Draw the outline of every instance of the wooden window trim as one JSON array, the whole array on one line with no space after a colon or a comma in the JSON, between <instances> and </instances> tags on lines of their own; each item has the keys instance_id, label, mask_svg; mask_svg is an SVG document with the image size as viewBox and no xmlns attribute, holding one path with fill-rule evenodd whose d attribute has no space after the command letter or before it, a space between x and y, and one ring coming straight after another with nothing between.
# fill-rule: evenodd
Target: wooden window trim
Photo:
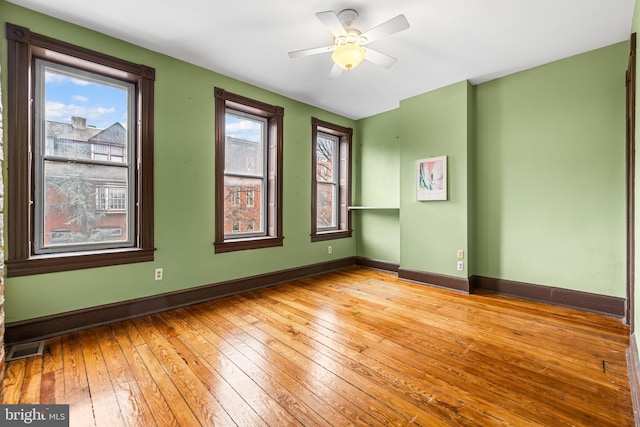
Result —
<instances>
[{"instance_id":1,"label":"wooden window trim","mask_svg":"<svg viewBox=\"0 0 640 427\"><path fill-rule=\"evenodd\" d=\"M351 165L352 143L353 129L340 126L316 118L312 118L312 171L311 208L311 242L331 240L352 237L351 217L351 213L348 209L351 199ZM319 132L325 133L339 137L339 161L340 165L339 170L340 175L339 179L338 212L338 230L319 231L317 228L317 184L316 167L317 157L316 150L317 136Z\"/></svg>"},{"instance_id":2,"label":"wooden window trim","mask_svg":"<svg viewBox=\"0 0 640 427\"><path fill-rule=\"evenodd\" d=\"M7 118L8 152L8 217L9 229L8 238L7 277L13 277L150 261L154 259L153 172L154 87L155 69L143 65L136 64L32 32L28 28L6 23L6 33L8 52L8 114ZM30 200L33 189L33 166L30 159L29 151L33 143L32 133L35 104L31 103L34 82L30 72L33 62L37 58L61 63L136 84L138 92L136 110L136 153L139 166L136 172L135 196L138 202L135 213L135 230L137 234L137 245L132 248L93 251L69 252L58 254L34 255L32 250L33 210Z\"/></svg>"},{"instance_id":3,"label":"wooden window trim","mask_svg":"<svg viewBox=\"0 0 640 427\"><path fill-rule=\"evenodd\" d=\"M226 91L220 88L214 88L215 106L215 213L215 234L214 247L215 253L283 246L282 219L283 171L283 123L284 111L282 107L275 106ZM268 122L268 157L267 162L268 176L266 193L268 197L262 203L268 203L265 220L266 236L252 237L225 240L224 229L224 179L225 157L225 116L227 107L233 109L266 118Z\"/></svg>"}]
</instances>

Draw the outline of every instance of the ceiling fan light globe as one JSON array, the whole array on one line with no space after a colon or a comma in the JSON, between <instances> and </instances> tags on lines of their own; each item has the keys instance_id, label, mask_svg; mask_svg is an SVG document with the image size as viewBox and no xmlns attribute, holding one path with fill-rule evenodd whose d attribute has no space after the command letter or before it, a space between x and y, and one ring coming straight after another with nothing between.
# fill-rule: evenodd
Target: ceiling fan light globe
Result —
<instances>
[{"instance_id":1,"label":"ceiling fan light globe","mask_svg":"<svg viewBox=\"0 0 640 427\"><path fill-rule=\"evenodd\" d=\"M334 63L343 69L350 70L356 67L364 60L366 52L364 48L353 43L345 43L335 49L332 55L332 59Z\"/></svg>"}]
</instances>

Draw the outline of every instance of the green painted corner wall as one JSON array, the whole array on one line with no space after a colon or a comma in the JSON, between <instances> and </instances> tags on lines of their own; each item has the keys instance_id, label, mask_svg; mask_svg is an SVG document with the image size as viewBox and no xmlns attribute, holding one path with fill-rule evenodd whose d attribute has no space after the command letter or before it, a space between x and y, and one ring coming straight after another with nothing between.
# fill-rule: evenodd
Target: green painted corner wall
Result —
<instances>
[{"instance_id":1,"label":"green painted corner wall","mask_svg":"<svg viewBox=\"0 0 640 427\"><path fill-rule=\"evenodd\" d=\"M311 116L343 126L355 128L356 122L166 56L124 42L14 5L0 0L2 28L8 22L27 27L32 31L156 68L155 98L155 242L157 249L154 262L25 277L9 278L6 282L6 319L8 323L36 317L121 301L338 259L356 255L355 238L310 243ZM219 254L213 254L214 223L214 121L214 86L272 104L284 107L284 184L283 209L285 241L283 247ZM155 267L164 267L164 278L161 282L152 280ZM6 70L6 39L2 37L2 68ZM7 93L5 72L2 77L3 91ZM329 255L326 247L330 243L334 252ZM11 194L7 194L7 203L11 203ZM4 233L11 233L10 223Z\"/></svg>"},{"instance_id":2,"label":"green painted corner wall","mask_svg":"<svg viewBox=\"0 0 640 427\"><path fill-rule=\"evenodd\" d=\"M468 226L467 222L468 202L467 116L469 84L465 81L401 101L400 106L402 131L400 153L400 211L401 267L452 276L467 277L467 271L456 271L456 250L461 249L468 253ZM416 201L416 161L420 159L447 155L448 197L447 201Z\"/></svg>"},{"instance_id":3,"label":"green painted corner wall","mask_svg":"<svg viewBox=\"0 0 640 427\"><path fill-rule=\"evenodd\" d=\"M636 340L636 345L640 345L638 338L637 327L640 323L640 282L638 274L640 271L640 248L638 248L638 242L640 242L640 185L636 179L634 196L635 202L634 221L634 236L636 244L634 252L635 257L634 262L634 270L635 274L632 292L633 296L632 303L633 301L633 319L630 319L633 326L633 333L632 337ZM640 102L640 85L637 84L640 77L637 71L640 66L640 60L638 57L637 44L636 47L636 94L635 115L636 119L635 128L635 157L636 177L638 177L638 169L640 166L640 147L637 145L640 144L640 124L637 119L640 117L640 109L638 106ZM640 7L639 0L636 0L633 15L631 33L636 33L636 37L638 37L637 33L640 28Z\"/></svg>"},{"instance_id":4,"label":"green painted corner wall","mask_svg":"<svg viewBox=\"0 0 640 427\"><path fill-rule=\"evenodd\" d=\"M357 125L358 137L355 147L358 159L355 165L357 179L354 183L354 204L358 206L375 207L400 207L399 177L400 163L399 109L391 111L359 120ZM356 236L356 252L358 256L400 264L400 226L398 209L380 210L374 209L352 211L352 219Z\"/></svg>"},{"instance_id":5,"label":"green painted corner wall","mask_svg":"<svg viewBox=\"0 0 640 427\"><path fill-rule=\"evenodd\" d=\"M625 74L629 43L624 42L542 66L479 85L477 89L477 170L475 176L475 274L621 297L626 295L625 272Z\"/></svg>"}]
</instances>

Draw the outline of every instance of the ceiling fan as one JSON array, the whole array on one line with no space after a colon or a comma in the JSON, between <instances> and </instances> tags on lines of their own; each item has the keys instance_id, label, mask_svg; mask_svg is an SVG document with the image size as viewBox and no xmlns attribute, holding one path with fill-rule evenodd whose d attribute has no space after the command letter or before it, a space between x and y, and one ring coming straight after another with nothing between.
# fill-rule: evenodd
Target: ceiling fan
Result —
<instances>
[{"instance_id":1,"label":"ceiling fan","mask_svg":"<svg viewBox=\"0 0 640 427\"><path fill-rule=\"evenodd\" d=\"M363 33L352 25L357 18L359 13L352 9L346 9L337 14L332 11L319 12L315 14L334 36L334 44L329 46L292 51L288 53L290 58L296 58L318 54L332 52L332 58L334 65L329 75L330 79L338 78L344 70L350 70L356 67L361 61L365 59L386 69L394 65L398 59L365 46L371 42L409 28L409 24L405 16L401 14Z\"/></svg>"}]
</instances>

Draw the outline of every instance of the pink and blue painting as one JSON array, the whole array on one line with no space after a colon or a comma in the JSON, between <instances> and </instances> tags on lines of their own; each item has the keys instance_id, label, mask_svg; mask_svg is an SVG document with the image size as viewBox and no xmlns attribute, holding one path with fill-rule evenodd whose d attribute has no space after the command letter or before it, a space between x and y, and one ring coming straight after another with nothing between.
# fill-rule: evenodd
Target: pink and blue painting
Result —
<instances>
[{"instance_id":1,"label":"pink and blue painting","mask_svg":"<svg viewBox=\"0 0 640 427\"><path fill-rule=\"evenodd\" d=\"M417 168L416 175L416 197L417 201L447 200L447 156L442 156L418 160L416 163Z\"/></svg>"}]
</instances>

